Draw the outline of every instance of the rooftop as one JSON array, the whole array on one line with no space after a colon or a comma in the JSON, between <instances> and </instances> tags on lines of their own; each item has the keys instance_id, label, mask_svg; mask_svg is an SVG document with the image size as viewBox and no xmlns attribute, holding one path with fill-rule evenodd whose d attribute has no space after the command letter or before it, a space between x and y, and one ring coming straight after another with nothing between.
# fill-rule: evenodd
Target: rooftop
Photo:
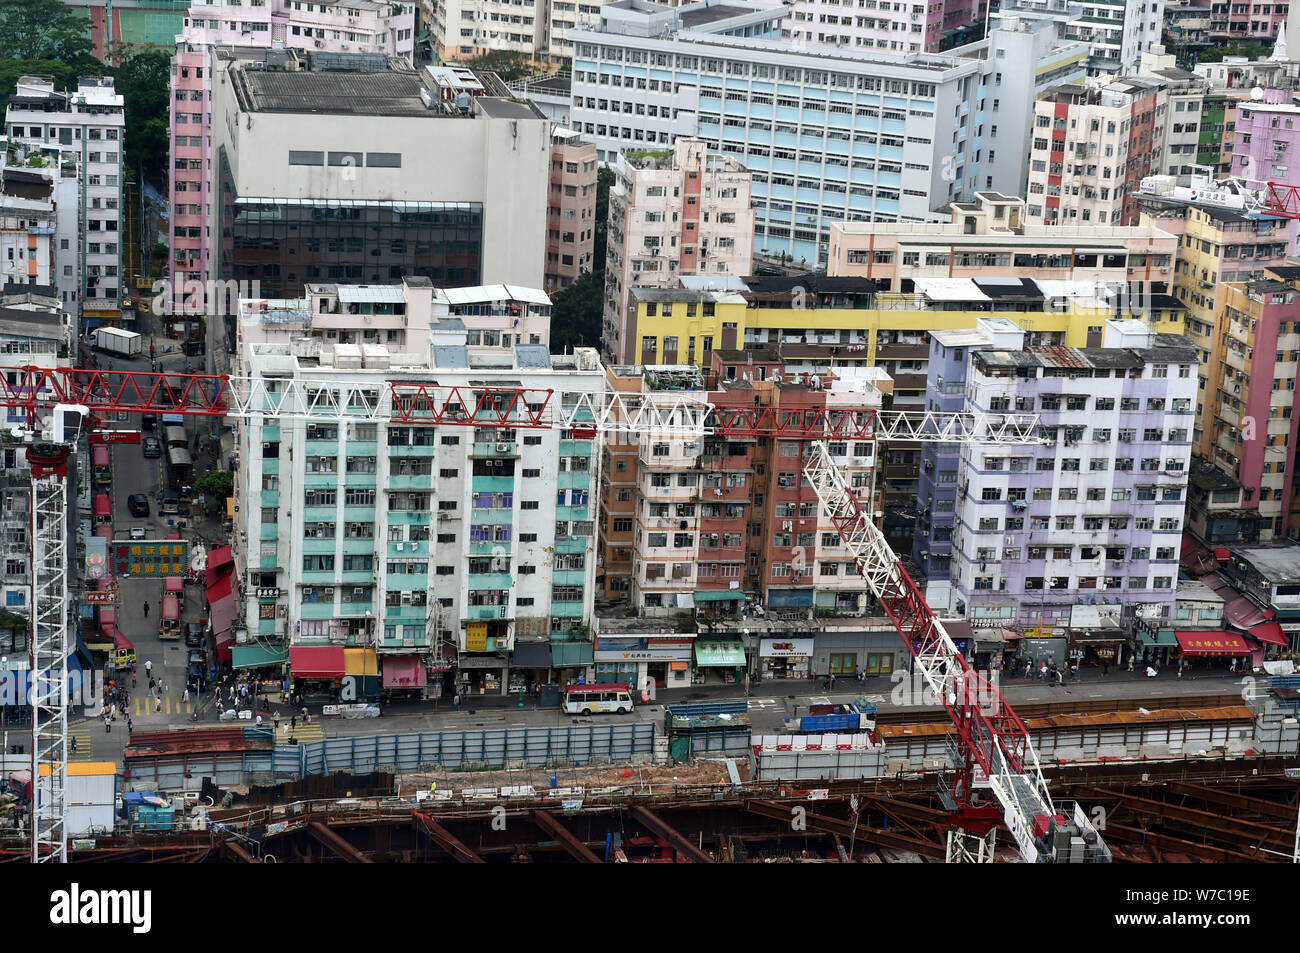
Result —
<instances>
[{"instance_id":1,"label":"rooftop","mask_svg":"<svg viewBox=\"0 0 1300 953\"><path fill-rule=\"evenodd\" d=\"M242 69L231 74L238 77L235 87L243 108L252 113L300 113L338 115L407 116L433 116L421 98L421 92L426 89L421 73L414 70L352 71L277 71Z\"/></svg>"},{"instance_id":2,"label":"rooftop","mask_svg":"<svg viewBox=\"0 0 1300 953\"><path fill-rule=\"evenodd\" d=\"M754 12L753 8L737 5L716 4L712 5L707 3L702 7L691 7L681 10L679 16L683 28L691 29L721 20L743 15Z\"/></svg>"},{"instance_id":3,"label":"rooftop","mask_svg":"<svg viewBox=\"0 0 1300 953\"><path fill-rule=\"evenodd\" d=\"M1300 545L1284 545L1273 547L1240 548L1232 547L1231 552L1232 556L1241 558L1248 562L1268 581L1275 583L1300 581Z\"/></svg>"}]
</instances>

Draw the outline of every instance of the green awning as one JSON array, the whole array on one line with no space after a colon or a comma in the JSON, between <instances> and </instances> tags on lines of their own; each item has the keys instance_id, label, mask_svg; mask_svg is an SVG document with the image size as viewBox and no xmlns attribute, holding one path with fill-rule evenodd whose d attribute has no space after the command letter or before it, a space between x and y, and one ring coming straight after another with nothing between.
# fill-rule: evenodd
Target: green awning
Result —
<instances>
[{"instance_id":1,"label":"green awning","mask_svg":"<svg viewBox=\"0 0 1300 953\"><path fill-rule=\"evenodd\" d=\"M551 646L552 667L557 668L575 667L593 664L594 660L593 647L592 642L560 642L552 641Z\"/></svg>"},{"instance_id":2,"label":"green awning","mask_svg":"<svg viewBox=\"0 0 1300 953\"><path fill-rule=\"evenodd\" d=\"M732 601L741 601L745 599L745 595L742 591L738 590L731 591L727 590L695 590L694 597L696 603L705 602Z\"/></svg>"},{"instance_id":3,"label":"green awning","mask_svg":"<svg viewBox=\"0 0 1300 953\"><path fill-rule=\"evenodd\" d=\"M696 642L694 646L695 660L696 667L729 667L744 666L746 662L743 648L740 642L718 642L706 643Z\"/></svg>"},{"instance_id":4,"label":"green awning","mask_svg":"<svg viewBox=\"0 0 1300 953\"><path fill-rule=\"evenodd\" d=\"M239 669L265 667L283 665L286 661L286 655L283 648L270 648L262 646L255 645L251 646L235 646L232 650L232 668Z\"/></svg>"},{"instance_id":5,"label":"green awning","mask_svg":"<svg viewBox=\"0 0 1300 953\"><path fill-rule=\"evenodd\" d=\"M1175 636L1175 630L1171 629L1163 629L1154 635L1144 632L1138 633L1142 648L1161 647L1176 647L1178 643Z\"/></svg>"}]
</instances>

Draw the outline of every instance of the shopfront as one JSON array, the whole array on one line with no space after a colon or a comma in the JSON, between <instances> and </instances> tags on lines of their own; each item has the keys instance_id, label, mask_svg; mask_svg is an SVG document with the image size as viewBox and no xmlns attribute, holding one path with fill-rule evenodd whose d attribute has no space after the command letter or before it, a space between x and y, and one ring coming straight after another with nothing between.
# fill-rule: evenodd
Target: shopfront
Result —
<instances>
[{"instance_id":1,"label":"shopfront","mask_svg":"<svg viewBox=\"0 0 1300 953\"><path fill-rule=\"evenodd\" d=\"M1228 669L1235 658L1239 666L1251 663L1252 649L1243 635L1225 631L1208 632L1204 631L1179 631L1175 633L1180 654L1192 667L1203 668Z\"/></svg>"},{"instance_id":2,"label":"shopfront","mask_svg":"<svg viewBox=\"0 0 1300 953\"><path fill-rule=\"evenodd\" d=\"M1004 632L1001 628L974 629L973 660L973 666L980 671L997 671L1003 668L1004 651L1006 647Z\"/></svg>"},{"instance_id":3,"label":"shopfront","mask_svg":"<svg viewBox=\"0 0 1300 953\"><path fill-rule=\"evenodd\" d=\"M473 695L504 695L506 691L509 666L507 660L501 655L462 654L459 659L457 685L458 689L462 694Z\"/></svg>"},{"instance_id":4,"label":"shopfront","mask_svg":"<svg viewBox=\"0 0 1300 953\"><path fill-rule=\"evenodd\" d=\"M906 664L907 653L894 629L852 629L837 631L827 628L816 634L810 659L809 674L824 677L830 672L839 677L855 677L859 670L864 670L871 676L889 675L895 668Z\"/></svg>"},{"instance_id":5,"label":"shopfront","mask_svg":"<svg viewBox=\"0 0 1300 953\"><path fill-rule=\"evenodd\" d=\"M1105 665L1117 666L1125 639L1114 630L1097 630L1071 631L1071 640L1069 650L1071 663L1076 662L1081 666L1101 668Z\"/></svg>"},{"instance_id":6,"label":"shopfront","mask_svg":"<svg viewBox=\"0 0 1300 953\"><path fill-rule=\"evenodd\" d=\"M391 697L423 698L428 684L426 667L421 656L413 654L385 655L382 659L382 687L386 696Z\"/></svg>"},{"instance_id":7,"label":"shopfront","mask_svg":"<svg viewBox=\"0 0 1300 953\"><path fill-rule=\"evenodd\" d=\"M522 642L517 637L511 660L509 694L533 694L539 685L550 683L552 678L552 656L550 642Z\"/></svg>"},{"instance_id":8,"label":"shopfront","mask_svg":"<svg viewBox=\"0 0 1300 953\"><path fill-rule=\"evenodd\" d=\"M1129 640L1128 649L1132 654L1135 664L1143 666L1152 665L1159 667L1170 664L1172 653L1177 650L1178 644L1174 630L1170 628L1155 629L1147 627L1139 628L1136 642ZM1128 656L1126 654L1120 661L1127 667Z\"/></svg>"},{"instance_id":9,"label":"shopfront","mask_svg":"<svg viewBox=\"0 0 1300 953\"><path fill-rule=\"evenodd\" d=\"M1021 660L1031 659L1036 670L1045 661L1049 666L1055 663L1060 667L1066 664L1068 643L1068 637L1046 637L1038 636L1034 637L1026 636L1021 641Z\"/></svg>"},{"instance_id":10,"label":"shopfront","mask_svg":"<svg viewBox=\"0 0 1300 953\"><path fill-rule=\"evenodd\" d=\"M627 682L635 691L647 690L652 680L655 688L683 687L688 684L694 638L674 633L661 638L650 635L627 636L623 635L599 636L594 647L595 681L599 683Z\"/></svg>"},{"instance_id":11,"label":"shopfront","mask_svg":"<svg viewBox=\"0 0 1300 953\"><path fill-rule=\"evenodd\" d=\"M692 684L735 684L743 681L746 661L744 649L740 641L695 641L694 646L695 671Z\"/></svg>"},{"instance_id":12,"label":"shopfront","mask_svg":"<svg viewBox=\"0 0 1300 953\"><path fill-rule=\"evenodd\" d=\"M340 702L347 703L379 699L380 694L381 678L378 658L374 649L366 648L345 648L344 653L345 672L340 685Z\"/></svg>"},{"instance_id":13,"label":"shopfront","mask_svg":"<svg viewBox=\"0 0 1300 953\"><path fill-rule=\"evenodd\" d=\"M589 641L551 641L552 661L555 683L562 686L574 682L581 678L594 683L594 666L593 643Z\"/></svg>"},{"instance_id":14,"label":"shopfront","mask_svg":"<svg viewBox=\"0 0 1300 953\"><path fill-rule=\"evenodd\" d=\"M246 671L253 676L263 680L281 681L283 674L283 668L286 658L283 648L257 645L247 645L243 646L233 646L231 662L232 668L238 671Z\"/></svg>"},{"instance_id":15,"label":"shopfront","mask_svg":"<svg viewBox=\"0 0 1300 953\"><path fill-rule=\"evenodd\" d=\"M766 639L760 641L759 651L760 679L808 679L810 671L810 664L813 653L814 638L784 638Z\"/></svg>"},{"instance_id":16,"label":"shopfront","mask_svg":"<svg viewBox=\"0 0 1300 953\"><path fill-rule=\"evenodd\" d=\"M327 697L330 702L337 702L341 681L345 673L345 659L344 648L340 646L294 646L290 648L289 660L294 693L309 699Z\"/></svg>"}]
</instances>

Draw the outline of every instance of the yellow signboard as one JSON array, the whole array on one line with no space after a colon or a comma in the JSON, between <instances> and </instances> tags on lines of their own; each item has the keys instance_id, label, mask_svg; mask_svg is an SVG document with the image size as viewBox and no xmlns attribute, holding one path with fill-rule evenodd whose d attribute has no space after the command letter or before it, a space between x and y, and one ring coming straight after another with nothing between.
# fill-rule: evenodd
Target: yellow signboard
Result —
<instances>
[{"instance_id":1,"label":"yellow signboard","mask_svg":"<svg viewBox=\"0 0 1300 953\"><path fill-rule=\"evenodd\" d=\"M487 623L468 623L466 633L466 651L487 651Z\"/></svg>"}]
</instances>

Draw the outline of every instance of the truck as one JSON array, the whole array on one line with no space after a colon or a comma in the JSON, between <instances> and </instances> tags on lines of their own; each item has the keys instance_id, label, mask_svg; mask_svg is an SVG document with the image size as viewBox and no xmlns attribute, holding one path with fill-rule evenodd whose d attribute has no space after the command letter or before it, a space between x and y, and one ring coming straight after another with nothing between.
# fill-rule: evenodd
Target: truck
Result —
<instances>
[{"instance_id":1,"label":"truck","mask_svg":"<svg viewBox=\"0 0 1300 953\"><path fill-rule=\"evenodd\" d=\"M788 720L788 725L792 730L802 733L851 733L874 730L877 709L875 705L860 702L856 703L838 704L817 704L809 705L808 714Z\"/></svg>"},{"instance_id":2,"label":"truck","mask_svg":"<svg viewBox=\"0 0 1300 953\"><path fill-rule=\"evenodd\" d=\"M133 356L141 353L143 336L139 333L111 327L100 327L95 330L94 344L97 349L122 356Z\"/></svg>"}]
</instances>

